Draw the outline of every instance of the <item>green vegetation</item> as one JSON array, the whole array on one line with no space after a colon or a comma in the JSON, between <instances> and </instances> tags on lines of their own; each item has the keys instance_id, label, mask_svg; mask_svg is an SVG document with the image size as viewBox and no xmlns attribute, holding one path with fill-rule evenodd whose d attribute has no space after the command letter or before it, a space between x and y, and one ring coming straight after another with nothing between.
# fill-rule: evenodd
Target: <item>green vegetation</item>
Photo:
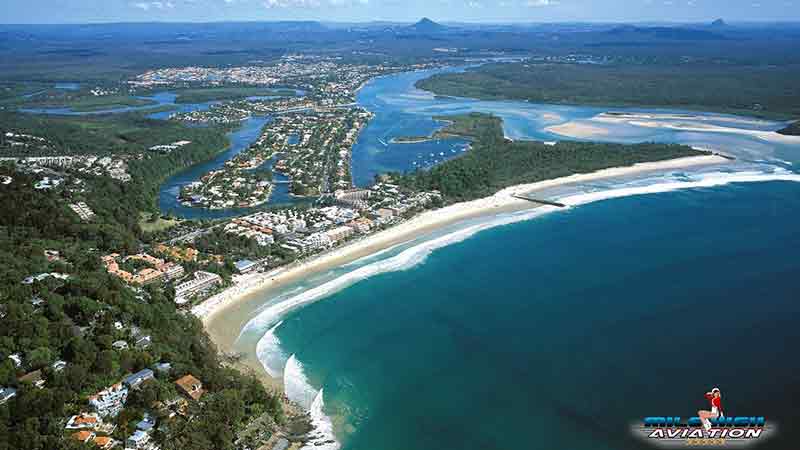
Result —
<instances>
[{"instance_id":1,"label":"green vegetation","mask_svg":"<svg viewBox=\"0 0 800 450\"><path fill-rule=\"evenodd\" d=\"M294 90L284 89L274 89L258 87L244 87L234 86L232 87L206 88L200 88L177 90L177 94L176 103L202 103L211 101L234 100L238 100L255 96L282 96L286 97L295 95Z\"/></svg>"},{"instance_id":2,"label":"green vegetation","mask_svg":"<svg viewBox=\"0 0 800 450\"><path fill-rule=\"evenodd\" d=\"M781 130L778 131L778 133L786 135L796 135L794 136L800 135L800 122L796 121L791 124L785 128Z\"/></svg>"},{"instance_id":3,"label":"green vegetation","mask_svg":"<svg viewBox=\"0 0 800 450\"><path fill-rule=\"evenodd\" d=\"M176 219L163 217L158 212L148 213L142 212L139 222L139 226L144 233L153 233L163 231L173 227L181 223L181 221Z\"/></svg>"},{"instance_id":4,"label":"green vegetation","mask_svg":"<svg viewBox=\"0 0 800 450\"><path fill-rule=\"evenodd\" d=\"M667 144L640 144L632 145L570 142L564 141L552 146L532 141L508 141L503 136L501 119L491 115L473 113L468 115L437 118L453 122L442 133L470 138L473 142L472 149L461 156L438 165L427 171L421 170L399 177L401 184L406 188L422 190L439 190L448 202L468 200L492 195L499 190L512 185L529 183L581 173L586 173L612 167L625 166L637 163L700 155L708 153L694 150L687 146Z\"/></svg>"},{"instance_id":5,"label":"green vegetation","mask_svg":"<svg viewBox=\"0 0 800 450\"><path fill-rule=\"evenodd\" d=\"M800 117L800 86L796 83L799 66L694 65L690 64L670 65L630 65L513 63L509 64L489 64L461 73L440 74L418 82L416 86L440 95L460 96L487 99L517 99L540 103L553 103L612 106L648 106L706 110L778 118Z\"/></svg>"},{"instance_id":6,"label":"green vegetation","mask_svg":"<svg viewBox=\"0 0 800 450\"><path fill-rule=\"evenodd\" d=\"M114 109L129 107L139 107L157 104L154 101L125 95L108 95L106 96L88 96L73 100L61 105L56 106L61 107L69 108L77 112L87 112Z\"/></svg>"},{"instance_id":7,"label":"green vegetation","mask_svg":"<svg viewBox=\"0 0 800 450\"><path fill-rule=\"evenodd\" d=\"M160 362L171 362L172 369L130 396L126 410L116 419L115 439L125 438L152 402L176 396L173 380L189 373L200 379L207 390L202 404L190 403L187 418L172 418L167 429L154 433L164 449L232 449L235 433L252 419L266 414L278 423L284 421L280 400L254 379L224 365L198 319L179 313L166 292L152 285L137 292L104 271L99 256L112 251L138 252L140 245L135 201L129 201L129 187L100 177L87 179L89 200L98 217L91 222L82 222L65 206L70 194L64 187L46 191L31 188L37 177L21 173L7 165L0 168L0 174L14 177L11 184L0 186L0 208L16 213L0 215L0 370L0 385L18 388L18 394L0 407L0 449L35 449L39 450L84 448L66 435L63 421L71 415L87 409L87 397L120 380L126 375ZM110 344L119 339L128 340L133 326L152 337L152 344L146 348L114 349ZM46 272L69 273L69 280L48 279L30 284L20 283L26 276ZM24 373L43 368L44 388L40 390L18 379ZM62 260L49 262L45 257L44 250L59 250ZM16 368L8 355L21 354L24 366ZM50 365L57 360L67 361L66 369L57 372ZM44 301L37 307L30 302L34 295ZM113 324L120 322L126 327L120 331Z\"/></svg>"}]
</instances>

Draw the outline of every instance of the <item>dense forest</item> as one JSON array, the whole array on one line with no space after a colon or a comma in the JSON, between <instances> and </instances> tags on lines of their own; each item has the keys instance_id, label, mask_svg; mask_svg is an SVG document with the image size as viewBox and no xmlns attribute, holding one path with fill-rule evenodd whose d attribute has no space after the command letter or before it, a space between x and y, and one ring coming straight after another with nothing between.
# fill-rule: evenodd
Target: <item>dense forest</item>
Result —
<instances>
[{"instance_id":1,"label":"dense forest","mask_svg":"<svg viewBox=\"0 0 800 450\"><path fill-rule=\"evenodd\" d=\"M551 146L540 142L528 141L510 141L504 138L501 118L486 114L472 113L468 115L441 117L437 119L451 121L450 125L441 131L439 135L459 135L473 140L472 149L459 157L445 162L428 170L419 170L399 178L404 187L423 190L435 189L440 191L448 202L468 200L488 196L506 187L518 184L529 183L580 173L585 173L611 167L631 165L637 163L708 154L683 145L665 144L638 144L630 145L563 141Z\"/></svg>"},{"instance_id":2,"label":"dense forest","mask_svg":"<svg viewBox=\"0 0 800 450\"><path fill-rule=\"evenodd\" d=\"M764 66L721 64L556 64L530 63L508 63L504 64L489 64L459 73L438 74L418 82L416 86L440 95L460 96L487 99L519 99L539 103L554 103L611 106L648 106L703 110L743 114L783 119L800 117L800 87L796 81L800 65Z\"/></svg>"},{"instance_id":3,"label":"dense forest","mask_svg":"<svg viewBox=\"0 0 800 450\"><path fill-rule=\"evenodd\" d=\"M83 448L71 439L65 439L64 422L69 416L87 409L87 397L119 381L127 374L167 361L172 368L132 393L124 412L116 419L117 428L113 436L121 440L127 437L152 403L177 396L173 380L188 373L198 378L209 391L202 404L190 404L190 421L175 421L155 434L164 449L231 449L238 429L251 419L263 415L266 421L283 421L280 399L265 390L257 380L224 366L197 318L179 312L164 290L150 286L134 291L104 271L99 258L110 251L138 251L141 247L134 205L121 183L90 179L86 182L98 193L90 200L99 219L83 223L65 207L68 194L65 189L33 190L34 178L7 165L0 167L0 175L13 177L12 183L0 186L0 209L16 212L0 216L0 386L16 388L18 394L0 407L0 450ZM116 340L130 340L135 328L153 338L148 348L131 347L122 350L111 347ZM46 385L41 390L20 379L23 375L40 369ZM49 278L30 284L20 282L27 276L53 272L67 274L69 279ZM58 260L46 259L45 250L59 251ZM24 362L17 367L8 356L18 353ZM60 359L68 364L61 371L51 365Z\"/></svg>"},{"instance_id":4,"label":"dense forest","mask_svg":"<svg viewBox=\"0 0 800 450\"><path fill-rule=\"evenodd\" d=\"M4 157L39 157L63 155L88 155L116 157L125 157L132 181L124 184L115 183L107 177L96 177L96 182L100 184L95 191L107 193L92 199L99 202L113 203L123 195L126 201L108 209L114 211L127 206L133 209L123 212L133 219L138 217L135 211L157 211L156 201L159 185L168 177L184 167L211 159L229 146L224 127L187 127L176 122L148 119L141 114L136 113L101 116L44 116L6 112L0 114L0 149ZM167 153L148 151L150 147L172 143L181 140L192 141L178 151ZM27 135L44 140L40 141L31 138L26 141L32 144L25 147L12 144L22 139L6 137L9 132L18 135Z\"/></svg>"}]
</instances>

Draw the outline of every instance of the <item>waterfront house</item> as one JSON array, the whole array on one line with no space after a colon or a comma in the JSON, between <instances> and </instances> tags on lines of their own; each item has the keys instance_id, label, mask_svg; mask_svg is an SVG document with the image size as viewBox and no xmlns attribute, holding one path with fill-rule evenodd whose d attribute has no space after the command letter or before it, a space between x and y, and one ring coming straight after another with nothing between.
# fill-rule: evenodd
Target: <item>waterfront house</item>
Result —
<instances>
[{"instance_id":1,"label":"waterfront house","mask_svg":"<svg viewBox=\"0 0 800 450\"><path fill-rule=\"evenodd\" d=\"M217 274L203 271L198 271L194 274L195 279L185 282L175 286L175 299L176 303L181 304L186 303L191 296L211 288L222 283L221 277Z\"/></svg>"},{"instance_id":2,"label":"waterfront house","mask_svg":"<svg viewBox=\"0 0 800 450\"><path fill-rule=\"evenodd\" d=\"M253 271L258 268L258 263L252 261L247 259L243 259L245 260L240 260L234 263L237 270L240 274L245 274Z\"/></svg>"}]
</instances>

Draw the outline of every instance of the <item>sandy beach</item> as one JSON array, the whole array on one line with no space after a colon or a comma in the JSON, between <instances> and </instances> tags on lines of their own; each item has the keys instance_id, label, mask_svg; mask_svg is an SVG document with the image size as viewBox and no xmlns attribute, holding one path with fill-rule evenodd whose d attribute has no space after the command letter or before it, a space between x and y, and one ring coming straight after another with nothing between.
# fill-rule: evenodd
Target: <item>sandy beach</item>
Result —
<instances>
[{"instance_id":1,"label":"sandy beach","mask_svg":"<svg viewBox=\"0 0 800 450\"><path fill-rule=\"evenodd\" d=\"M659 128L690 132L707 132L722 133L756 137L765 141L782 144L800 144L800 137L783 135L774 131L757 130L734 127L721 126L716 124L704 123L712 119L722 122L728 122L736 124L747 124L760 125L765 122L761 121L724 117L717 117L709 118L701 116L635 113L602 113L589 119L574 121L548 127L544 130L553 133L574 138L588 139L609 134L609 130L603 126L607 124L621 124L645 128ZM677 123L673 120L682 120Z\"/></svg>"},{"instance_id":2,"label":"sandy beach","mask_svg":"<svg viewBox=\"0 0 800 450\"><path fill-rule=\"evenodd\" d=\"M320 273L407 241L448 225L471 218L495 215L499 213L527 210L537 207L534 203L513 197L513 195L529 194L544 189L577 182L585 182L649 172L667 171L682 168L727 163L727 159L714 155L707 155L669 160L608 169L506 188L491 196L471 201L459 203L435 210L428 211L390 228L305 260L267 272L244 275L235 278L235 285L203 302L192 309L192 313L202 319L208 332L221 351L232 352L234 344L244 324L252 317L252 313L263 303L269 291L314 274ZM254 355L244 355L242 363L258 372L259 364ZM272 387L281 388L280 383L269 379L261 369L264 381Z\"/></svg>"},{"instance_id":3,"label":"sandy beach","mask_svg":"<svg viewBox=\"0 0 800 450\"><path fill-rule=\"evenodd\" d=\"M563 124L546 127L544 130L548 132L574 138L588 138L607 135L610 131L600 126L591 125L585 121L572 121Z\"/></svg>"}]
</instances>

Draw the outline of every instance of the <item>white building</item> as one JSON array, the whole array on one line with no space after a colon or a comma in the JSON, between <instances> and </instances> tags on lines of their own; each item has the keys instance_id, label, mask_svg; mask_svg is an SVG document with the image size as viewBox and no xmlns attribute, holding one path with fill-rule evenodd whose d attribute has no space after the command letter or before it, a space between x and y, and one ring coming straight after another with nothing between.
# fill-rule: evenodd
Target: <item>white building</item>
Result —
<instances>
[{"instance_id":1,"label":"white building","mask_svg":"<svg viewBox=\"0 0 800 450\"><path fill-rule=\"evenodd\" d=\"M208 289L221 284L222 280L220 276L213 273L202 271L197 271L195 274L195 279L180 284L175 287L175 299L176 303L181 304L186 303L191 296Z\"/></svg>"},{"instance_id":2,"label":"white building","mask_svg":"<svg viewBox=\"0 0 800 450\"><path fill-rule=\"evenodd\" d=\"M120 383L118 383L100 392L89 398L89 404L101 417L112 416L116 416L123 408L128 396L128 389Z\"/></svg>"}]
</instances>

